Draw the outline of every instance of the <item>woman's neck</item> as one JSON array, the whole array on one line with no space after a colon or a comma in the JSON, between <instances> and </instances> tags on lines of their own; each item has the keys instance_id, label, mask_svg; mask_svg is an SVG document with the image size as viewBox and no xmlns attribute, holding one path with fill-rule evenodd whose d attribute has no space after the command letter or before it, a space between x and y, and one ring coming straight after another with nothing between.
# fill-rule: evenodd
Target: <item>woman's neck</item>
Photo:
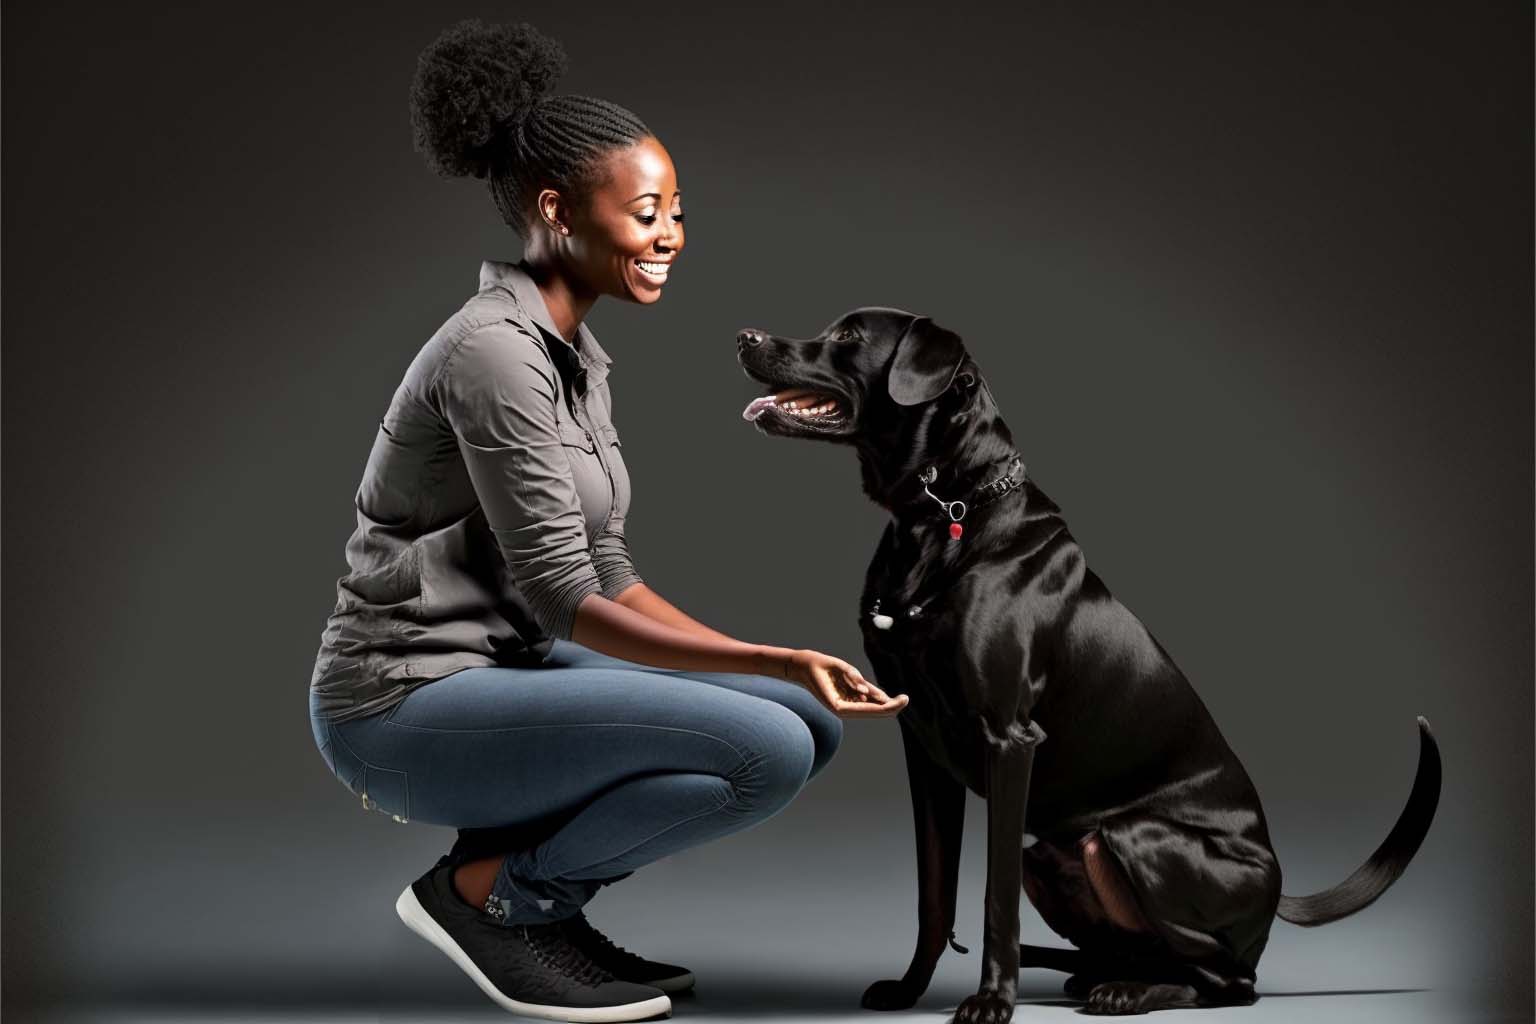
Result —
<instances>
[{"instance_id":1,"label":"woman's neck","mask_svg":"<svg viewBox=\"0 0 1536 1024\"><path fill-rule=\"evenodd\" d=\"M585 291L561 266L554 258L544 253L530 253L522 260L530 276L538 287L552 321L565 341L574 343L581 323L596 300L598 294Z\"/></svg>"}]
</instances>

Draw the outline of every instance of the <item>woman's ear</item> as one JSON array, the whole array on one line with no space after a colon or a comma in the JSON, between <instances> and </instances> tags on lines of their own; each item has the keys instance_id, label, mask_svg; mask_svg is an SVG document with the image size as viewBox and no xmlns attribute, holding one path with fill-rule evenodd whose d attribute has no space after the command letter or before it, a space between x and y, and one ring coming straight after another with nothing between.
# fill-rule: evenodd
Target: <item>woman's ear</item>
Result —
<instances>
[{"instance_id":1,"label":"woman's ear","mask_svg":"<svg viewBox=\"0 0 1536 1024\"><path fill-rule=\"evenodd\" d=\"M543 189L537 197L536 204L541 220L550 230L562 235L570 235L570 210L559 192L551 189Z\"/></svg>"},{"instance_id":2,"label":"woman's ear","mask_svg":"<svg viewBox=\"0 0 1536 1024\"><path fill-rule=\"evenodd\" d=\"M938 326L929 317L920 316L913 319L899 341L887 375L887 391L898 405L909 406L931 401L947 389L966 354L961 338L953 332Z\"/></svg>"}]
</instances>

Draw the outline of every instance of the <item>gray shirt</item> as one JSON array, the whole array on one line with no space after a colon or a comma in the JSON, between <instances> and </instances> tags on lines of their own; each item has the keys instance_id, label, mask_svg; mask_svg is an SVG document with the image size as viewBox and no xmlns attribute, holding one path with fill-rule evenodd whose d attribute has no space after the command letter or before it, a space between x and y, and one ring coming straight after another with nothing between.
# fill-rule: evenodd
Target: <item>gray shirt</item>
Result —
<instances>
[{"instance_id":1,"label":"gray shirt","mask_svg":"<svg viewBox=\"0 0 1536 1024\"><path fill-rule=\"evenodd\" d=\"M380 423L355 499L357 526L344 548L350 571L336 581L337 601L323 632L310 686L314 712L336 722L381 712L427 682L467 667L538 664L555 638L570 639L577 604L591 592L611 598L639 580L624 538L631 488L613 421L607 376L611 360L584 323L574 344L563 340L524 264L484 261L477 293L435 333L410 363Z\"/></svg>"}]
</instances>

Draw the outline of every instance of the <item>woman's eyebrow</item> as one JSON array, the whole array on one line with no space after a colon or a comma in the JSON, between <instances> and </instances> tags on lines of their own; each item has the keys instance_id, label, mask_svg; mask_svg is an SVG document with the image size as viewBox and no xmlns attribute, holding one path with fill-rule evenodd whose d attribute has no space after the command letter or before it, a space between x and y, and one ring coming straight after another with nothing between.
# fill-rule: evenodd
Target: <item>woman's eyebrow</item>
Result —
<instances>
[{"instance_id":1,"label":"woman's eyebrow","mask_svg":"<svg viewBox=\"0 0 1536 1024\"><path fill-rule=\"evenodd\" d=\"M652 192L647 192L634 197L626 202L634 202L642 198L653 197L659 200L661 197L660 193ZM681 195L680 188L679 190L674 190L673 197Z\"/></svg>"}]
</instances>

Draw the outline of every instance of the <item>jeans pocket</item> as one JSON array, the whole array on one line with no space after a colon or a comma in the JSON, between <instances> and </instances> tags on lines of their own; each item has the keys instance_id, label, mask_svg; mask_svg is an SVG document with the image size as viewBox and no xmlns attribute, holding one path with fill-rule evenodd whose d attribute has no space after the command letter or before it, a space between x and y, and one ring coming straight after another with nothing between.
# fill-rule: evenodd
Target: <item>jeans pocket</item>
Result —
<instances>
[{"instance_id":1,"label":"jeans pocket","mask_svg":"<svg viewBox=\"0 0 1536 1024\"><path fill-rule=\"evenodd\" d=\"M334 774L336 770L332 751L334 746L330 733L330 725L325 719L312 713L310 717L313 738L317 749L327 768Z\"/></svg>"},{"instance_id":2,"label":"jeans pocket","mask_svg":"<svg viewBox=\"0 0 1536 1024\"><path fill-rule=\"evenodd\" d=\"M403 824L409 820L409 789L407 772L383 767L367 761L356 753L336 726L327 724L331 739L331 752L335 773L344 786L360 799L365 809L378 811Z\"/></svg>"}]
</instances>

